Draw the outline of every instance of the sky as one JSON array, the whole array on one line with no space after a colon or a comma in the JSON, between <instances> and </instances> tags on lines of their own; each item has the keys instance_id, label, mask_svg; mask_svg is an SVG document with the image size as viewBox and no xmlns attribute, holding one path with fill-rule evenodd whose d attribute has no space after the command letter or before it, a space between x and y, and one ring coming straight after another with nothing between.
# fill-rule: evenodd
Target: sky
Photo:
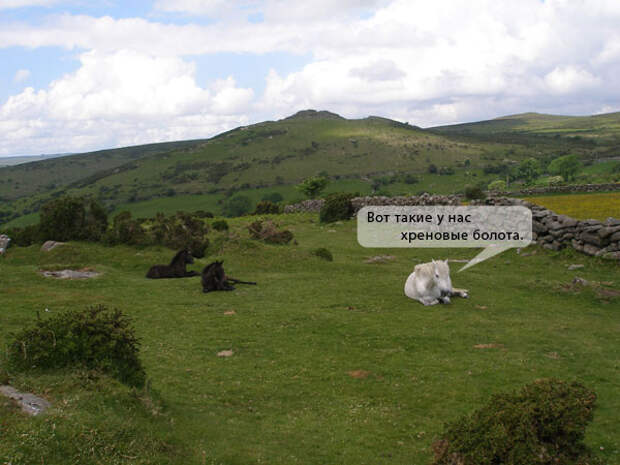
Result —
<instances>
[{"instance_id":1,"label":"sky","mask_svg":"<svg viewBox=\"0 0 620 465\"><path fill-rule=\"evenodd\" d=\"M330 110L350 119L376 115L424 127L482 120L528 111L576 116L620 111L620 1L616 0L273 0L0 0L0 156L51 153L80 152L162 141L207 138L234 127L282 118L304 109Z\"/></svg>"}]
</instances>

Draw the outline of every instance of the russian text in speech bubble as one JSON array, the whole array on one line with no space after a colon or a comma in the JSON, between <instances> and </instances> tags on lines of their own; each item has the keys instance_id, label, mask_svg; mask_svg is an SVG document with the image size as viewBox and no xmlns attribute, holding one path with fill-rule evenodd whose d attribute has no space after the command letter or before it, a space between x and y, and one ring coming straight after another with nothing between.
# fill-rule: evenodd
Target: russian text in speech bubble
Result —
<instances>
[{"instance_id":1,"label":"russian text in speech bubble","mask_svg":"<svg viewBox=\"0 0 620 465\"><path fill-rule=\"evenodd\" d=\"M532 214L528 208L520 206L368 206L359 210L357 217L357 231L359 245L371 248L419 247L444 248L485 248L481 252L463 267L461 271L513 247L525 247L532 242Z\"/></svg>"}]
</instances>

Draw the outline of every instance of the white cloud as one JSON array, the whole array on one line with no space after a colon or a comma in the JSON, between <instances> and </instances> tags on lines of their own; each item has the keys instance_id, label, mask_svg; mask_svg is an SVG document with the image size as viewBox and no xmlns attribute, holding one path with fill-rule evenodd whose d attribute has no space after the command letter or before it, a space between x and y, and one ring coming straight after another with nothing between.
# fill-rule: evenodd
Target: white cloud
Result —
<instances>
[{"instance_id":1,"label":"white cloud","mask_svg":"<svg viewBox=\"0 0 620 465\"><path fill-rule=\"evenodd\" d=\"M125 49L114 53L91 51L80 55L81 66L77 71L52 82L48 88L37 91L31 87L10 98L0 108L0 133L5 141L1 150L3 154L60 150L75 151L111 146L168 140L207 137L236 124L244 124L248 119L242 112L253 99L253 90L237 87L232 77L214 84L210 90L196 85L194 65L179 58L149 56Z\"/></svg>"},{"instance_id":2,"label":"white cloud","mask_svg":"<svg viewBox=\"0 0 620 465\"><path fill-rule=\"evenodd\" d=\"M19 69L15 74L13 80L16 83L20 83L29 79L31 73L29 70L25 69Z\"/></svg>"},{"instance_id":3,"label":"white cloud","mask_svg":"<svg viewBox=\"0 0 620 465\"><path fill-rule=\"evenodd\" d=\"M84 51L81 69L41 90L27 89L7 102L0 111L5 124L12 125L16 114L25 115L21 127L33 134L44 134L48 123L59 121L105 122L104 129L119 125L119 141L128 136L133 123L141 135L164 138L185 134L195 137L204 123L204 136L253 115L252 119L282 117L303 108L329 109L353 118L375 113L423 125L475 120L524 111L585 114L620 105L620 3L615 0L524 0L517 2L506 0L358 0L293 2L282 0L245 0L237 2L218 0L157 0L154 15L160 22L139 18L88 17L67 14L51 17L40 26L7 22L0 27L0 47L19 46L31 47L58 46ZM190 56L224 52L264 54L277 51L311 56L304 67L288 73L269 72L263 95L238 87L232 77L201 87L196 82ZM211 24L164 24L167 12L213 16L217 21ZM248 13L261 12L265 21L255 24L246 21Z\"/></svg>"},{"instance_id":4,"label":"white cloud","mask_svg":"<svg viewBox=\"0 0 620 465\"><path fill-rule=\"evenodd\" d=\"M0 0L0 10L5 9L11 9L24 7L35 6L50 6L58 2L60 0Z\"/></svg>"},{"instance_id":5,"label":"white cloud","mask_svg":"<svg viewBox=\"0 0 620 465\"><path fill-rule=\"evenodd\" d=\"M601 81L587 71L578 67L572 66L560 66L555 68L544 77L545 81L549 87L550 92L562 94L571 93L582 89L596 86Z\"/></svg>"}]
</instances>

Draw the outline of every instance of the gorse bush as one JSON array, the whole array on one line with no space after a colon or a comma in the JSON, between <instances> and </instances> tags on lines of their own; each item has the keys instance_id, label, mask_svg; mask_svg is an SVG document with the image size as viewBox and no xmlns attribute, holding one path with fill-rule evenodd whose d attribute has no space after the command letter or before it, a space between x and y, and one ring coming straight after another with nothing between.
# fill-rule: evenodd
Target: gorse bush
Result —
<instances>
[{"instance_id":1,"label":"gorse bush","mask_svg":"<svg viewBox=\"0 0 620 465\"><path fill-rule=\"evenodd\" d=\"M479 200L487 198L485 193L480 186L473 186L469 185L465 187L465 189L464 194L466 199L471 200Z\"/></svg>"},{"instance_id":2,"label":"gorse bush","mask_svg":"<svg viewBox=\"0 0 620 465\"><path fill-rule=\"evenodd\" d=\"M139 343L134 330L128 317L118 310L109 311L102 304L79 311L69 311L44 319L39 319L31 326L11 335L11 341L8 346L7 355L8 367L13 370L22 371L35 368L46 369L69 367L94 369L107 373L125 383L134 386L143 386L145 379L145 372L138 357Z\"/></svg>"},{"instance_id":3,"label":"gorse bush","mask_svg":"<svg viewBox=\"0 0 620 465\"><path fill-rule=\"evenodd\" d=\"M288 230L279 230L277 226L270 220L259 220L250 224L248 228L251 238L264 241L264 242L274 244L288 244L294 237L292 232Z\"/></svg>"},{"instance_id":4,"label":"gorse bush","mask_svg":"<svg viewBox=\"0 0 620 465\"><path fill-rule=\"evenodd\" d=\"M433 444L434 465L494 465L498 464L513 465L571 465L600 463L593 459L583 444L586 426L593 419L596 397L594 392L577 383L569 383L554 379L542 379L523 387L520 392L494 395L488 404L473 413L445 426L442 438Z\"/></svg>"},{"instance_id":5,"label":"gorse bush","mask_svg":"<svg viewBox=\"0 0 620 465\"><path fill-rule=\"evenodd\" d=\"M281 207L275 203L268 200L264 200L259 202L256 206L255 210L253 213L254 215L267 214L277 214L281 213Z\"/></svg>"},{"instance_id":6,"label":"gorse bush","mask_svg":"<svg viewBox=\"0 0 620 465\"><path fill-rule=\"evenodd\" d=\"M88 201L83 198L66 196L50 201L43 205L40 212L39 237L43 240L67 241L72 240L84 240L99 241L104 234L108 226L107 214L104 208L94 200Z\"/></svg>"},{"instance_id":7,"label":"gorse bush","mask_svg":"<svg viewBox=\"0 0 620 465\"><path fill-rule=\"evenodd\" d=\"M218 221L214 221L211 225L214 230L221 231L226 231L230 228L226 220L216 220Z\"/></svg>"},{"instance_id":8,"label":"gorse bush","mask_svg":"<svg viewBox=\"0 0 620 465\"><path fill-rule=\"evenodd\" d=\"M353 206L350 200L353 198L353 194L347 193L336 193L328 196L322 206L319 215L320 222L324 223L328 223L337 221L350 219L354 212Z\"/></svg>"}]
</instances>

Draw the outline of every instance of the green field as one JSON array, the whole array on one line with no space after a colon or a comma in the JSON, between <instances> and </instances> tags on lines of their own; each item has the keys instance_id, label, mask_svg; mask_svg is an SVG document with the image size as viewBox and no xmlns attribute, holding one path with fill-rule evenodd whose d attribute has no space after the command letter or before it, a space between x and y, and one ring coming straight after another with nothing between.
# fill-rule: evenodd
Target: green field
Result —
<instances>
[{"instance_id":1,"label":"green field","mask_svg":"<svg viewBox=\"0 0 620 465\"><path fill-rule=\"evenodd\" d=\"M609 217L620 218L620 192L613 192L609 193L572 194L568 195L553 195L528 197L527 200L535 204L543 206L559 214L563 214L578 219L597 219L602 221Z\"/></svg>"},{"instance_id":2,"label":"green field","mask_svg":"<svg viewBox=\"0 0 620 465\"><path fill-rule=\"evenodd\" d=\"M518 254L513 249L458 274L459 263L452 263L452 284L470 290L470 299L454 299L450 305L426 307L403 296L403 283L415 264L433 259L470 259L478 252L470 249L364 249L357 244L354 220L323 226L314 215L281 215L275 219L294 232L298 245L273 246L249 240L246 226L253 218L233 219L230 234L210 233L214 244L211 255L189 266L196 271L217 257L224 259L227 272L238 278L258 281L258 286L240 286L233 292L202 294L199 279L148 280L143 277L150 264L167 262L174 252L163 248L108 247L74 242L44 254L38 247L12 248L0 261L2 308L0 315L0 342L6 344L12 332L46 314L101 303L130 314L142 342L141 355L150 380L146 390L132 390L102 375L82 371L10 373L11 385L48 397L54 406L47 415L32 419L19 413L6 401L0 399L0 463L23 464L273 464L422 464L431 462L430 444L442 432L442 425L483 405L493 393L511 391L542 377L579 381L598 393L598 406L585 443L609 464L620 464L620 348L617 342L620 326L620 265L568 251L552 252L532 246ZM87 281L43 278L37 270L90 267L104 274ZM331 263L310 254L316 247L329 247L335 258ZM366 258L381 254L392 254L396 259L384 264L364 264ZM592 282L593 286L571 287L575 275ZM568 271L568 264L585 264L579 271ZM222 350L233 350L233 357L217 357ZM493 348L475 348L480 344L494 344ZM350 375L362 369L367 377Z\"/></svg>"}]
</instances>

